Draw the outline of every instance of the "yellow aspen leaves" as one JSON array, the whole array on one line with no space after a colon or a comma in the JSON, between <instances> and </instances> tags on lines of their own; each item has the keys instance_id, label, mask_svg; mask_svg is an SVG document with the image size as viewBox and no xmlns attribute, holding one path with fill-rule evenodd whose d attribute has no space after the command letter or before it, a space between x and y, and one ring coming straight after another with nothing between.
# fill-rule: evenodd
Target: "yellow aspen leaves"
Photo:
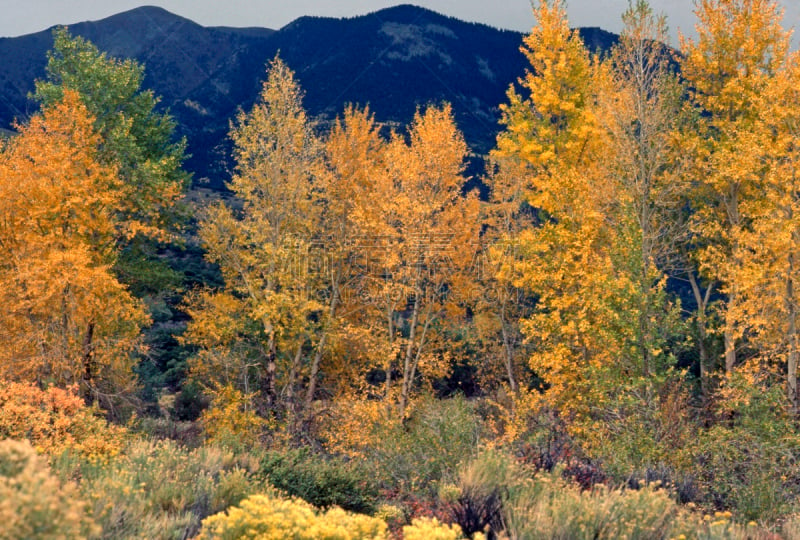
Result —
<instances>
[{"instance_id":1,"label":"yellow aspen leaves","mask_svg":"<svg viewBox=\"0 0 800 540\"><path fill-rule=\"evenodd\" d=\"M6 308L1 315L0 364L3 378L64 386L78 383L87 397L129 388L132 384L132 352L139 346L139 329L148 322L143 307L110 272L116 256L113 239L116 233L114 214L122 195L115 168L99 164L95 156L100 140L93 128L93 120L75 92L66 91L63 99L32 118L29 124L21 127L19 136L10 141L0 156L0 295Z\"/></svg>"},{"instance_id":2,"label":"yellow aspen leaves","mask_svg":"<svg viewBox=\"0 0 800 540\"><path fill-rule=\"evenodd\" d=\"M742 240L750 225L750 214L762 200L764 169L759 153L766 149L758 135L756 126L764 112L757 99L766 89L771 79L784 69L789 45L788 34L781 26L781 12L777 2L770 0L704 0L696 6L698 39L682 41L684 55L681 68L690 88L690 103L698 114L693 136L686 136L685 144L692 157L692 177L699 179L692 200L694 205L693 226L700 249L695 253L702 272L709 280L718 281L727 301L721 306L725 323L723 331L725 345L724 366L728 373L737 365L737 349L745 329L737 320L736 312L745 301L741 274L743 270Z\"/></svg>"},{"instance_id":3,"label":"yellow aspen leaves","mask_svg":"<svg viewBox=\"0 0 800 540\"><path fill-rule=\"evenodd\" d=\"M321 168L319 157L321 148L302 106L302 95L292 71L277 57L271 65L258 102L249 113L241 113L231 130L237 169L229 186L237 198L236 209L221 202L207 209L201 223L200 236L210 261L219 265L225 280L225 291L197 293L188 308L193 317L184 339L203 346L191 365L194 376L214 394L229 385L258 402L254 405L261 414L278 407L279 383L289 385L286 389L292 398L294 380L299 378L306 347L313 346L315 321L312 316L322 310L309 279L308 256L318 215L314 190Z\"/></svg>"},{"instance_id":4,"label":"yellow aspen leaves","mask_svg":"<svg viewBox=\"0 0 800 540\"><path fill-rule=\"evenodd\" d=\"M519 82L525 97L512 88L503 110L505 129L497 138L494 204L509 205L520 191L532 209L530 223L510 233L515 253L496 269L498 279L527 292L535 300L527 315L523 313L520 328L530 345L529 367L543 380L551 404L586 418L603 410L604 405L631 384L653 385L675 359L658 351L680 331L679 307L665 293L666 275L663 270L676 236L673 214L682 203L682 193L674 161L673 135L679 116L681 90L670 70L666 49L656 43L665 36L663 24L644 2L634 3L626 14L626 29L611 57L605 60L590 56L576 32L569 29L563 2L539 2L534 10L537 24L523 46L532 68Z\"/></svg>"}]
</instances>

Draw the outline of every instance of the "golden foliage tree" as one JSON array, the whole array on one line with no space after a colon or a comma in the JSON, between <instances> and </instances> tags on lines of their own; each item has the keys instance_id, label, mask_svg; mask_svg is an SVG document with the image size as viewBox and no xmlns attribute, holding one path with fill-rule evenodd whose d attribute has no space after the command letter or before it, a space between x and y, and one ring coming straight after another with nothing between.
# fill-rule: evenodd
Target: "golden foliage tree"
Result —
<instances>
[{"instance_id":1,"label":"golden foliage tree","mask_svg":"<svg viewBox=\"0 0 800 540\"><path fill-rule=\"evenodd\" d=\"M399 413L402 418L414 390L417 378L423 372L430 376L443 376L449 368L448 358L441 348L434 346L447 316L455 314L460 295L469 294L469 285L463 281L465 267L473 262L479 234L479 207L476 195L463 196L466 144L455 124L450 105L431 107L416 114L407 137L394 133L385 151L385 169L374 178L370 190L370 202L375 208L365 212L363 229L370 243L371 260L367 261L368 272L361 286L369 301L366 307L371 313L369 324L384 337L385 396L391 395L394 372L399 373Z\"/></svg>"},{"instance_id":2,"label":"golden foliage tree","mask_svg":"<svg viewBox=\"0 0 800 540\"><path fill-rule=\"evenodd\" d=\"M317 265L319 284L327 302L329 332L323 337L330 336L332 340L327 349L331 360L327 363L326 390L335 397L351 390L360 390L367 371L377 365L382 367L385 341L370 326L368 303L370 287L364 285L370 272L370 246L377 243L383 233L371 226L385 204L392 203L374 196L373 184L385 171L386 142L380 134L380 129L368 108L360 109L349 105L341 118L337 118L325 142L325 169L320 186L320 197L323 201L313 260ZM307 400L313 395L309 390Z\"/></svg>"},{"instance_id":3,"label":"golden foliage tree","mask_svg":"<svg viewBox=\"0 0 800 540\"><path fill-rule=\"evenodd\" d=\"M696 5L698 38L684 40L682 44L684 56L680 66L691 90L690 99L698 114L693 136L685 137L685 149L693 158L692 176L698 179L698 186L691 198L694 203L693 227L700 247L696 256L702 272L709 281L717 282L726 299L722 306L725 370L730 374L737 362L737 344L745 330L735 315L744 303L742 276L744 247L741 241L750 229L751 214L762 199L766 169L757 149L762 148L756 126L764 111L758 99L767 89L770 80L784 68L789 44L788 35L781 26L781 12L777 2L770 0L703 0Z\"/></svg>"},{"instance_id":4,"label":"golden foliage tree","mask_svg":"<svg viewBox=\"0 0 800 540\"><path fill-rule=\"evenodd\" d=\"M292 72L279 58L272 61L259 101L249 113L241 113L232 129L236 172L229 186L236 196L236 205L218 204L208 209L201 223L200 235L209 260L219 265L225 280L223 292L199 292L188 310L193 318L185 339L201 346L201 351L192 364L193 375L214 393L231 383L248 396L259 398L253 404L262 415L279 407L279 391L292 391L308 351L325 347L317 328L325 322L322 306L313 295L314 289L307 262L319 214L315 191L321 172L321 146L302 106L302 94ZM278 388L279 379L291 381L286 388ZM295 407L292 398L288 407Z\"/></svg>"},{"instance_id":5,"label":"golden foliage tree","mask_svg":"<svg viewBox=\"0 0 800 540\"><path fill-rule=\"evenodd\" d=\"M741 201L742 212L749 220L748 226L740 231L737 255L740 263L735 274L742 301L731 307L732 317L748 334L748 343L758 354L757 358L774 366L786 366L787 395L792 412L796 414L800 408L797 386L797 368L800 357L800 336L798 332L798 260L800 245L800 223L798 219L798 168L800 157L800 119L796 107L800 93L800 57L795 52L787 59L787 63L770 80L764 89L753 101L761 113L754 127L754 140L758 144L751 149L762 168L762 177L757 199Z\"/></svg>"},{"instance_id":6,"label":"golden foliage tree","mask_svg":"<svg viewBox=\"0 0 800 540\"><path fill-rule=\"evenodd\" d=\"M96 155L101 164L114 167L121 181L118 189L120 196L114 212L116 239L120 252L114 265L115 274L139 297L152 296L178 287L181 277L158 256L158 242L175 241L185 216L181 201L190 176L181 167L185 157L186 140L175 138L176 123L169 115L155 110L159 100L152 91L142 89L145 68L133 60L119 60L99 51L95 45L79 36L73 36L61 26L53 31L53 49L49 51L45 78L36 82L36 90L32 97L46 107L58 102L67 90L77 92L94 119L94 127L103 141Z\"/></svg>"},{"instance_id":7,"label":"golden foliage tree","mask_svg":"<svg viewBox=\"0 0 800 540\"><path fill-rule=\"evenodd\" d=\"M383 395L399 408L401 418L420 380L446 375L450 359L439 341L449 320L464 319L463 297L471 292L465 268L473 263L480 230L477 196L463 194L466 145L456 126L449 106L431 107L417 114L406 136L395 133L386 141L369 111L349 107L324 139L317 136L301 104L301 90L287 66L277 58L271 65L261 98L250 113L241 115L232 131L237 169L230 186L236 197L230 205L219 204L207 210L199 231L210 261L219 264L226 282L223 291L197 291L188 309L193 320L184 339L201 347L192 364L193 376L207 385L213 395L237 395L238 402L262 415L275 410L285 411L293 432L311 417L321 381L328 396L364 391L367 373L381 369L386 375Z\"/></svg>"},{"instance_id":8,"label":"golden foliage tree","mask_svg":"<svg viewBox=\"0 0 800 540\"><path fill-rule=\"evenodd\" d=\"M680 329L679 305L667 296L665 267L680 227L673 217L683 200L674 160L673 132L678 118L680 87L670 70L665 48L655 41L664 36L664 26L645 2L634 2L626 14L626 29L609 60L592 59L576 32L569 29L562 2L542 2L533 10L538 24L525 40L523 49L532 67L520 81L524 96L512 88L502 114L506 129L499 136L494 156L502 173L495 179L499 197L494 202L500 215L514 209L515 192L521 191L536 214L535 222L511 232L515 252L498 268L497 279L528 291L535 299L533 308L520 324L531 345L530 367L547 384L546 398L560 410L576 415L574 426L595 442L612 431L593 429L616 421L615 433L633 430L631 409L644 408L658 414L660 396L674 358L667 345ZM525 179L504 180L502 174L520 176Z\"/></svg>"},{"instance_id":9,"label":"golden foliage tree","mask_svg":"<svg viewBox=\"0 0 800 540\"><path fill-rule=\"evenodd\" d=\"M538 211L540 225L523 231L517 236L521 259L514 271L519 277L516 283L537 294L537 305L533 314L523 322L523 330L536 348L530 360L531 367L551 385L551 395L558 396L558 402L578 404L587 397L583 385L592 369L598 370L615 362L622 345L613 325L625 311L613 303L628 296L619 293L625 282L615 277L603 211L611 196L597 167L607 140L599 123L594 89L603 75L593 63L578 35L569 29L562 3L543 3L533 10L538 24L524 42L523 50L532 67L520 81L525 97L512 88L508 93L509 103L501 107L506 130L499 134L496 153L499 159L518 159L525 163L529 186L527 193L528 203Z\"/></svg>"},{"instance_id":10,"label":"golden foliage tree","mask_svg":"<svg viewBox=\"0 0 800 540\"><path fill-rule=\"evenodd\" d=\"M6 307L0 316L3 337L0 341L0 372L4 378L17 381L36 381L41 385L55 384L61 387L77 383L87 398L131 388L133 382L131 353L137 348L140 328L147 322L143 307L115 277L111 270L118 254L114 242L116 231L115 211L119 208L122 193L116 167L99 164L97 155L100 139L93 129L94 120L75 92L67 91L62 99L32 118L8 144L0 155L0 295Z\"/></svg>"}]
</instances>

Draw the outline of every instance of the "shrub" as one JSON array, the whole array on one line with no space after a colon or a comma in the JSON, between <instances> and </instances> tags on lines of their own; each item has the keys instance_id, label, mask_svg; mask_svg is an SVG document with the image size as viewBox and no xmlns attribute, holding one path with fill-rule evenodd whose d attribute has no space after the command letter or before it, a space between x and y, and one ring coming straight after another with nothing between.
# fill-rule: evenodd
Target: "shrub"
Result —
<instances>
[{"instance_id":1,"label":"shrub","mask_svg":"<svg viewBox=\"0 0 800 540\"><path fill-rule=\"evenodd\" d=\"M712 540L757 539L771 538L767 532L759 530L753 522L745 527L735 524L729 511L704 516L691 512L677 504L670 493L656 484L644 485L637 489L612 489L600 484L586 490L564 478L564 470L559 466L549 473L539 472L534 474L512 456L493 450L483 452L463 468L456 485L442 487L439 492L449 500L454 517L465 534L486 532L489 538L559 539L614 539L619 538L651 540L671 538ZM492 513L475 512L470 520L464 518L467 509L480 509L489 507Z\"/></svg>"},{"instance_id":2,"label":"shrub","mask_svg":"<svg viewBox=\"0 0 800 540\"><path fill-rule=\"evenodd\" d=\"M613 539L620 538L650 540L673 538L728 538L736 529L728 517L713 523L702 522L699 518L680 508L667 491L658 487L646 486L637 490L611 489L599 484L591 490L585 491L561 479L560 470L550 474L540 474L511 486L508 498L504 503L504 520L507 526L506 533L513 538L544 539L558 538L583 539Z\"/></svg>"},{"instance_id":3,"label":"shrub","mask_svg":"<svg viewBox=\"0 0 800 540\"><path fill-rule=\"evenodd\" d=\"M244 463L229 451L209 446L187 451L171 441L131 441L121 454L106 464L100 464L67 454L56 460L55 465L63 477L81 477L80 489L91 502L90 512L94 519L102 528L102 537L111 539L136 538L180 539L189 537L198 531L203 518L237 503L249 495L263 490L263 485L253 478L249 468L255 469L255 464Z\"/></svg>"},{"instance_id":4,"label":"shrub","mask_svg":"<svg viewBox=\"0 0 800 540\"><path fill-rule=\"evenodd\" d=\"M783 537L787 540L800 540L800 514L793 514L786 519L781 528L781 532L783 533Z\"/></svg>"},{"instance_id":5,"label":"shrub","mask_svg":"<svg viewBox=\"0 0 800 540\"><path fill-rule=\"evenodd\" d=\"M135 430L138 434L148 438L159 439L170 439L177 442L185 447L194 448L199 447L203 441L203 436L202 427L196 422L179 421L164 417L151 417L143 416L136 419L134 428L129 425L129 429Z\"/></svg>"},{"instance_id":6,"label":"shrub","mask_svg":"<svg viewBox=\"0 0 800 540\"><path fill-rule=\"evenodd\" d=\"M332 450L362 459L371 466L375 476L380 478L391 490L406 494L412 493L428 497L436 495L436 483L442 479L455 477L458 465L476 453L480 431L480 421L471 403L461 396L444 400L422 400L413 404L408 417L403 421L387 411L385 404L380 402L364 402L348 403L340 407L333 415L333 421L328 428L334 443L329 446Z\"/></svg>"},{"instance_id":7,"label":"shrub","mask_svg":"<svg viewBox=\"0 0 800 540\"><path fill-rule=\"evenodd\" d=\"M0 380L0 438L27 439L39 451L54 456L66 450L91 458L103 459L116 455L124 445L126 430L109 424L99 416L99 411L86 406L82 398L72 391L53 387L43 391L33 384L8 382Z\"/></svg>"},{"instance_id":8,"label":"shrub","mask_svg":"<svg viewBox=\"0 0 800 540\"><path fill-rule=\"evenodd\" d=\"M585 455L594 463L600 464L603 472L615 483L622 483L648 470L661 469L686 470L692 460L688 450L697 439L696 426L692 423L689 396L681 375L669 372L662 375L656 375L646 380L633 379L625 384L619 384L603 399L603 403L595 407L592 415L575 422L570 426L570 430Z\"/></svg>"},{"instance_id":9,"label":"shrub","mask_svg":"<svg viewBox=\"0 0 800 540\"><path fill-rule=\"evenodd\" d=\"M317 507L324 508L338 506L351 511L365 513L373 513L378 495L378 488L369 471L355 461L345 462L340 459L316 456L304 449L298 450L274 451L266 453L261 461L259 475L269 481L270 484L292 496L298 497Z\"/></svg>"},{"instance_id":10,"label":"shrub","mask_svg":"<svg viewBox=\"0 0 800 540\"><path fill-rule=\"evenodd\" d=\"M0 440L0 525L0 539L30 539L85 538L98 530L86 513L86 503L80 499L77 486L70 482L61 483L27 441Z\"/></svg>"},{"instance_id":11,"label":"shrub","mask_svg":"<svg viewBox=\"0 0 800 540\"><path fill-rule=\"evenodd\" d=\"M403 540L461 540L465 538L459 526L455 524L451 525L441 523L435 518L421 518L413 520L411 524L403 527Z\"/></svg>"},{"instance_id":12,"label":"shrub","mask_svg":"<svg viewBox=\"0 0 800 540\"><path fill-rule=\"evenodd\" d=\"M335 506L324 513L320 513L307 502L294 498L288 499L265 495L254 495L242 501L240 505L205 519L198 539L231 540L247 539L260 540L283 540L289 538L297 540L383 540L387 538L387 528L386 523L377 518L351 513Z\"/></svg>"},{"instance_id":13,"label":"shrub","mask_svg":"<svg viewBox=\"0 0 800 540\"><path fill-rule=\"evenodd\" d=\"M452 518L466 535L470 535L476 532L489 531L500 532L503 527L502 519L503 501L507 495L509 485L520 480L522 472L513 458L496 451L484 451L460 470L454 493L446 495L446 486L440 489L440 497L448 501Z\"/></svg>"},{"instance_id":14,"label":"shrub","mask_svg":"<svg viewBox=\"0 0 800 540\"><path fill-rule=\"evenodd\" d=\"M729 510L744 520L760 520L772 522L797 511L800 492L800 476L796 464L800 456L800 437L796 432L795 419L784 410L785 398L780 384L769 384L769 372L752 373L750 366L745 366L729 377L722 386L717 410L718 420L714 426L700 434L695 473L699 485L700 501L708 511Z\"/></svg>"}]
</instances>

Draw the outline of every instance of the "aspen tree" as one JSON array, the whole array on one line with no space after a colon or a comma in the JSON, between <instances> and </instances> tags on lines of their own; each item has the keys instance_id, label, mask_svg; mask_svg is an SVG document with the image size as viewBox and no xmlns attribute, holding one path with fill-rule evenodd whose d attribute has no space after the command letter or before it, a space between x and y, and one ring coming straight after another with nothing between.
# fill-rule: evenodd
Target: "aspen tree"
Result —
<instances>
[{"instance_id":1,"label":"aspen tree","mask_svg":"<svg viewBox=\"0 0 800 540\"><path fill-rule=\"evenodd\" d=\"M380 277L381 297L389 302L379 308L386 313L391 337L397 324L404 327L397 352L397 366L391 361L387 367L387 392L390 388L390 372L396 368L400 374L399 415L403 416L410 400L418 374L427 371L427 375L446 374L447 357L431 346L449 306L454 301L453 286L464 266L472 260L470 250L476 250L479 230L477 198L474 193L465 197L462 192L465 181L464 172L467 147L462 135L455 125L450 105L440 107L429 106L424 112L417 113L409 129L408 140L395 133L386 150L386 173L377 177L382 184L374 188L389 202L378 216L378 229L386 231L393 248L381 250L384 259L377 261Z\"/></svg>"},{"instance_id":2,"label":"aspen tree","mask_svg":"<svg viewBox=\"0 0 800 540\"><path fill-rule=\"evenodd\" d=\"M748 330L750 344L758 353L760 360L786 365L787 397L793 414L797 414L800 408L797 386L797 368L800 355L800 336L798 332L798 313L800 298L797 288L800 247L800 211L798 166L800 166L800 118L796 107L800 93L800 57L795 53L788 59L786 67L773 76L764 91L753 102L762 112L756 127L757 145L750 151L757 153L764 168L762 191L758 199L740 203L751 225L741 233L739 255L741 263L735 276L740 286L742 299L733 314L739 325Z\"/></svg>"},{"instance_id":3,"label":"aspen tree","mask_svg":"<svg viewBox=\"0 0 800 540\"><path fill-rule=\"evenodd\" d=\"M531 367L549 386L547 393L558 406L587 414L627 384L663 375L673 360L665 344L678 328L678 305L668 299L665 289L666 276L661 268L671 249L673 227L668 216L681 201L671 164L675 112L680 94L675 78L669 72L665 50L653 40L663 36L664 26L643 1L632 5L626 15L626 29L609 62L591 57L575 32L569 29L562 2L542 2L533 10L538 24L524 42L523 49L532 67L520 81L525 97L512 88L502 114L506 129L498 137L495 159L516 164L513 172L526 178L518 182L537 215L538 223L515 233L519 259L509 268L501 270L497 277L513 276L513 284L536 296L533 313L522 320L522 329L532 344Z\"/></svg>"},{"instance_id":4,"label":"aspen tree","mask_svg":"<svg viewBox=\"0 0 800 540\"><path fill-rule=\"evenodd\" d=\"M666 296L666 271L673 269L679 246L687 240L686 225L679 217L688 189L674 133L684 125L681 114L683 90L671 65L672 56L666 45L668 36L665 17L656 15L645 0L631 1L623 16L624 28L610 58L610 84L602 89L599 98L602 122L610 140L607 158L607 172L617 203L614 208L614 241L624 256L624 269L634 284L636 301L636 347L643 378L664 371L666 358L665 344L677 333L678 306Z\"/></svg>"},{"instance_id":5,"label":"aspen tree","mask_svg":"<svg viewBox=\"0 0 800 540\"><path fill-rule=\"evenodd\" d=\"M128 390L134 386L131 368L141 326L148 322L143 307L114 276L111 269L118 255L115 239L117 211L123 203L124 193L115 167L101 164L97 156L101 140L94 128L94 119L75 92L65 90L62 100L50 105L20 128L20 134L11 140L0 154L0 292L5 307L0 315L0 328L3 334L0 344L0 377L22 381L36 381L42 385L55 384L62 387L77 383L87 400Z\"/></svg>"},{"instance_id":6,"label":"aspen tree","mask_svg":"<svg viewBox=\"0 0 800 540\"><path fill-rule=\"evenodd\" d=\"M221 202L208 209L200 227L200 236L210 261L220 266L225 282L224 291L199 293L189 310L195 319L188 327L186 339L204 346L193 364L193 371L213 391L223 387L214 366L232 366L237 387L256 400L253 405L263 415L279 406L279 378L283 372L297 371L297 364L303 359L316 323L312 316L323 309L312 293L309 277L308 257L318 213L313 187L321 170L320 159L321 146L302 106L302 92L291 70L277 57L271 64L259 100L249 113L240 113L231 131L237 168L229 186L237 198L237 209ZM293 395L288 407L292 410L295 406ZM225 320L235 325L226 330Z\"/></svg>"},{"instance_id":7,"label":"aspen tree","mask_svg":"<svg viewBox=\"0 0 800 540\"><path fill-rule=\"evenodd\" d=\"M729 374L737 363L737 343L745 330L736 322L736 313L743 301L739 277L742 267L742 237L747 234L750 222L746 207L750 202L759 200L763 190L764 168L757 151L759 141L755 128L760 114L757 99L766 89L770 80L783 68L789 44L787 32L781 28L781 12L776 1L769 0L701 0L696 6L698 38L683 40L681 68L690 88L691 103L699 112L695 137L686 138L687 151L694 157L693 175L699 183L692 198L695 205L693 228L702 247L696 256L702 272L709 280L718 281L726 299L723 306L724 366Z\"/></svg>"},{"instance_id":8,"label":"aspen tree","mask_svg":"<svg viewBox=\"0 0 800 540\"><path fill-rule=\"evenodd\" d=\"M520 81L525 97L512 88L508 94L509 103L502 106L505 129L498 137L496 155L498 159L516 159L525 164L528 185L527 200L538 213L540 225L519 232L517 240L521 259L514 272L518 277L515 285L531 291L537 298L534 313L522 321L522 329L533 345L530 367L550 385L549 394L561 405L581 408L590 400L588 382L593 371L601 371L616 361L621 344L614 328L624 309L614 301L626 297L617 292L627 284L615 276L603 211L611 196L601 183L605 181L598 166L606 140L598 116L594 89L604 75L593 62L576 32L569 29L562 2L542 2L534 10L537 25L524 40L523 50L532 67Z\"/></svg>"}]
</instances>

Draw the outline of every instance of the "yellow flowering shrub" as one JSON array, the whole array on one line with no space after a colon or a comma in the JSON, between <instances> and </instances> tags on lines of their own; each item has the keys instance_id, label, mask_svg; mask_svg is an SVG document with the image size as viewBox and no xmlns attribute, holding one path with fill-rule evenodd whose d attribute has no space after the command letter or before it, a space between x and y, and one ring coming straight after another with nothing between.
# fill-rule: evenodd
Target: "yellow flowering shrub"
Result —
<instances>
[{"instance_id":1,"label":"yellow flowering shrub","mask_svg":"<svg viewBox=\"0 0 800 540\"><path fill-rule=\"evenodd\" d=\"M403 527L403 540L461 540L465 538L462 533L461 528L456 524L444 524L440 522L435 518L419 518L413 520L411 524Z\"/></svg>"},{"instance_id":2,"label":"yellow flowering shrub","mask_svg":"<svg viewBox=\"0 0 800 540\"><path fill-rule=\"evenodd\" d=\"M241 502L239 506L230 508L226 511L207 518L203 521L203 527L198 538L208 540L237 540L241 539L258 540L384 540L388 538L386 523L380 519L348 512L335 506L322 514L308 503L299 499L290 499L273 497L266 495L254 495Z\"/></svg>"},{"instance_id":3,"label":"yellow flowering shrub","mask_svg":"<svg viewBox=\"0 0 800 540\"><path fill-rule=\"evenodd\" d=\"M55 456L67 449L84 457L104 459L118 454L123 446L127 431L123 428L109 424L98 416L98 411L86 406L82 398L73 391L54 387L42 390L32 383L19 383L0 380L0 438L27 439L41 453Z\"/></svg>"},{"instance_id":4,"label":"yellow flowering shrub","mask_svg":"<svg viewBox=\"0 0 800 540\"><path fill-rule=\"evenodd\" d=\"M98 532L96 527L86 513L86 505L79 497L77 486L70 482L61 483L50 471L45 460L37 455L28 441L0 440L0 540L23 539L50 539L65 538L74 539L85 538Z\"/></svg>"},{"instance_id":5,"label":"yellow flowering shrub","mask_svg":"<svg viewBox=\"0 0 800 540\"><path fill-rule=\"evenodd\" d=\"M406 522L406 517L402 508L391 504L384 504L379 506L375 514L379 518L387 523L391 530L399 530L402 525Z\"/></svg>"}]
</instances>

